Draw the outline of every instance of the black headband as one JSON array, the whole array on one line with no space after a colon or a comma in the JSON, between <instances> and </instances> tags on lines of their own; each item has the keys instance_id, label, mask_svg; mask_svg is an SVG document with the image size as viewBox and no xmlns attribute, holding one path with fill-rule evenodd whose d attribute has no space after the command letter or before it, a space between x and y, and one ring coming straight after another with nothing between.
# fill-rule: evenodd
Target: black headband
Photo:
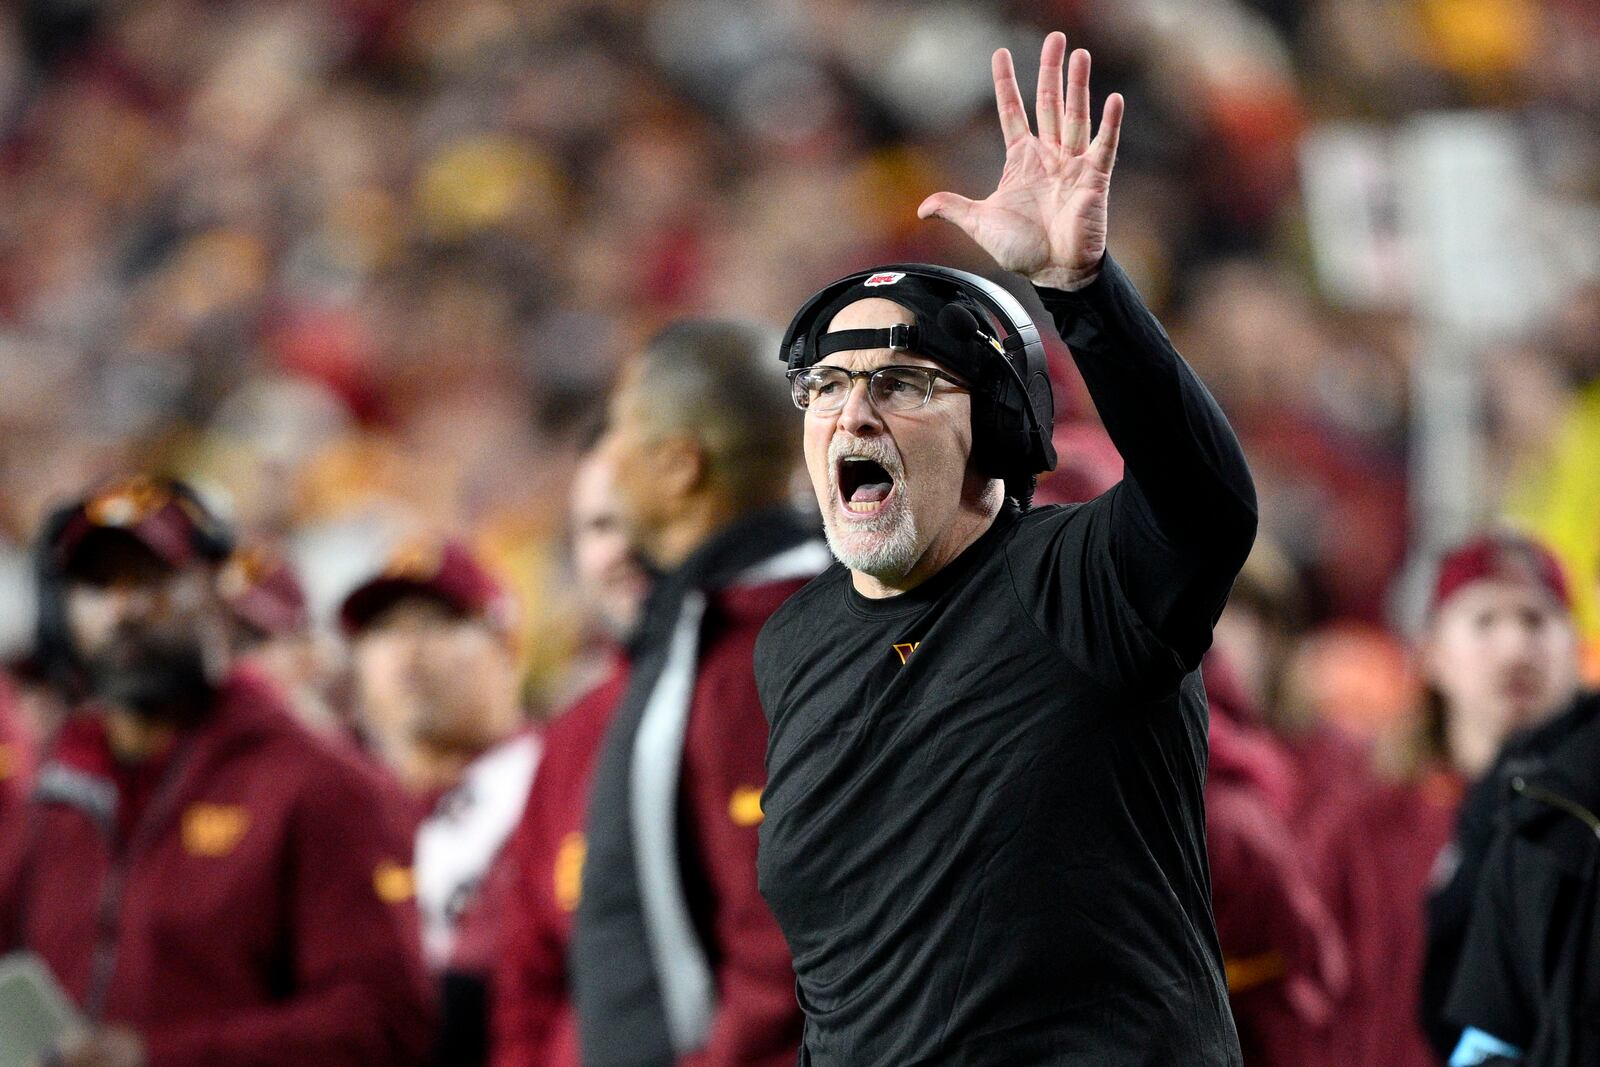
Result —
<instances>
[{"instance_id":1,"label":"black headband","mask_svg":"<svg viewBox=\"0 0 1600 1067\"><path fill-rule=\"evenodd\" d=\"M912 353L935 361L973 385L993 370L992 360L985 360L981 344L1002 351L998 333L981 306L952 285L945 285L912 275L884 271L840 292L818 315L814 321L823 328L845 307L864 299L881 298L900 305L911 312L916 322L875 329L853 329L814 334L803 352L792 354L791 367L807 366L838 352L885 348Z\"/></svg>"}]
</instances>

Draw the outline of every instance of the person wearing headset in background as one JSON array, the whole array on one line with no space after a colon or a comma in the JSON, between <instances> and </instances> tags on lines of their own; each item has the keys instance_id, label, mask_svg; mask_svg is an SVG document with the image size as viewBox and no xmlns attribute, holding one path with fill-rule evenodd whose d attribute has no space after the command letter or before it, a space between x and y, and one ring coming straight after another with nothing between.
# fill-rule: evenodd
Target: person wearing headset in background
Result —
<instances>
[{"instance_id":1,"label":"person wearing headset in background","mask_svg":"<svg viewBox=\"0 0 1600 1067\"><path fill-rule=\"evenodd\" d=\"M1064 36L1049 35L1040 62L1037 136L1029 131L1009 52L996 52L992 68L1008 159L998 189L982 202L936 193L918 211L956 223L1001 265L1031 280L1073 355L1127 471L1117 486L1082 506L1029 508L1034 475L1053 466L1051 399L1041 342L1020 306L991 282L944 268L903 265L855 274L825 289L798 313L785 344L796 405L804 409L804 457L838 563L773 615L756 646L757 681L771 726L759 883L793 951L806 1027L801 1065L843 1067L959 1062L977 1067L1241 1063L1212 913L1203 820L1207 710L1198 664L1258 525L1253 481L1230 425L1106 251L1107 197L1124 105L1113 93L1091 141L1087 51L1072 53L1063 97Z\"/></svg>"},{"instance_id":2,"label":"person wearing headset in background","mask_svg":"<svg viewBox=\"0 0 1600 1067\"><path fill-rule=\"evenodd\" d=\"M39 538L40 646L73 706L40 770L21 837L0 841L0 952L32 951L54 972L89 1024L50 1060L65 1067L281 1067L421 1064L431 1041L434 1009L423 971L410 867L410 842L384 802L381 785L350 750L307 731L264 677L230 663L227 619L215 578L232 545L232 531L183 483L137 477L111 484L52 515Z\"/></svg>"}]
</instances>

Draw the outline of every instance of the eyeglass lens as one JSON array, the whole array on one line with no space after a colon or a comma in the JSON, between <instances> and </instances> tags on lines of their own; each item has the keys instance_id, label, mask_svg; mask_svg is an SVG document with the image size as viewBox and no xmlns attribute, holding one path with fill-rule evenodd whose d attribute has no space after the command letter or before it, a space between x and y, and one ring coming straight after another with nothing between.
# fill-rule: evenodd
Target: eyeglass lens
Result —
<instances>
[{"instance_id":1,"label":"eyeglass lens","mask_svg":"<svg viewBox=\"0 0 1600 1067\"><path fill-rule=\"evenodd\" d=\"M878 410L895 411L911 410L923 406L931 394L934 375L928 371L911 367L887 367L873 372L868 379L868 396ZM843 407L851 390L853 375L842 368L813 367L794 378L794 398L797 406L822 411L833 411Z\"/></svg>"}]
</instances>

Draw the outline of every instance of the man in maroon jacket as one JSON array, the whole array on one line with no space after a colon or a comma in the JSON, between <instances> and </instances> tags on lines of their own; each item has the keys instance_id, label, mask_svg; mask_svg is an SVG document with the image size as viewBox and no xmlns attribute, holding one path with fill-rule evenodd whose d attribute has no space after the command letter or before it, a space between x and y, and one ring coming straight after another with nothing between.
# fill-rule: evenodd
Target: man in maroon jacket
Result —
<instances>
[{"instance_id":1,"label":"man in maroon jacket","mask_svg":"<svg viewBox=\"0 0 1600 1067\"><path fill-rule=\"evenodd\" d=\"M492 993L492 1061L495 1067L580 1067L576 1024L567 983L566 956L579 895L585 846L583 822L593 764L628 679L627 659L622 650L636 627L649 582L624 528L615 490L613 466L606 456L590 452L576 472L571 493L570 527L573 569L582 602L589 606L595 624L615 646L609 672L554 719L544 734L544 751L521 822L508 843L496 877L501 887L501 938Z\"/></svg>"},{"instance_id":2,"label":"man in maroon jacket","mask_svg":"<svg viewBox=\"0 0 1600 1067\"><path fill-rule=\"evenodd\" d=\"M787 504L798 449L783 383L765 370L777 338L736 322L685 321L666 328L631 362L610 402L608 429L599 449L615 466L620 502L630 536L660 573L630 648L631 676L595 759L586 808L581 882L567 962L582 1059L586 1067L786 1067L795 1061L801 1023L788 947L757 887L756 860L767 730L755 688L751 651L764 620L828 559L824 546Z\"/></svg>"},{"instance_id":3,"label":"man in maroon jacket","mask_svg":"<svg viewBox=\"0 0 1600 1067\"><path fill-rule=\"evenodd\" d=\"M461 540L423 538L400 544L383 569L350 592L340 608L340 621L351 640L360 713L378 752L405 791L416 823L415 873L426 963L440 978L442 1027L435 1062L460 1067L483 1063L487 1044L487 988L502 911L490 875L525 808L543 744L527 720L521 694L516 599L485 562Z\"/></svg>"},{"instance_id":4,"label":"man in maroon jacket","mask_svg":"<svg viewBox=\"0 0 1600 1067\"><path fill-rule=\"evenodd\" d=\"M78 687L80 701L41 768L21 838L0 843L0 949L26 949L47 963L91 1025L55 1056L60 1064L117 1067L355 1067L419 1063L427 1050L434 1012L422 974L407 841L380 799L379 787L352 755L306 732L261 677L227 667L227 627L214 578L232 540L226 528L181 483L138 479L113 484L53 516L41 537L41 646L52 649L58 680Z\"/></svg>"}]
</instances>

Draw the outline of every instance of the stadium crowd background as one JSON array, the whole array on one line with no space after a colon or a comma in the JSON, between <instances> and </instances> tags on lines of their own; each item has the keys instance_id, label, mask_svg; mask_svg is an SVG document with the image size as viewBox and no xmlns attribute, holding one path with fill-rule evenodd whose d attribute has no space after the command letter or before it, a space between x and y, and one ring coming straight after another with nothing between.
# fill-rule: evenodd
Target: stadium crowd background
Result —
<instances>
[{"instance_id":1,"label":"stadium crowd background","mask_svg":"<svg viewBox=\"0 0 1600 1067\"><path fill-rule=\"evenodd\" d=\"M711 313L782 322L818 284L872 261L924 260L982 269L982 255L952 228L917 222L914 207L931 190L986 191L1001 163L985 55L1011 43L1030 85L1032 42L1053 27L1095 54L1097 92L1120 90L1130 102L1112 201L1111 246L1240 430L1261 492L1262 540L1250 579L1293 629L1278 699L1381 743L1409 735L1422 701L1407 646L1401 575L1423 548L1409 505L1415 364L1426 326L1405 299L1405 267L1374 255L1365 298L1328 286L1306 190L1317 182L1317 138L1351 129L1375 145L1423 111L1485 108L1509 119L1523 149L1527 223L1552 281L1521 328L1479 340L1481 468L1459 472L1482 488L1476 519L1513 518L1547 538L1567 563L1587 639L1600 635L1592 605L1600 555L1600 12L1582 0L1071 0L1027 4L697 0L105 0L67 5L29 0L0 8L0 651L21 664L32 632L27 545L46 509L106 475L138 468L178 472L217 495L250 538L289 555L302 573L318 621L411 530L464 534L519 591L531 713L544 715L581 688L588 633L567 574L567 483L621 360L673 315ZM1066 497L1115 477L1116 460L1061 353L1063 469L1040 495Z\"/></svg>"},{"instance_id":2,"label":"stadium crowd background","mask_svg":"<svg viewBox=\"0 0 1600 1067\"><path fill-rule=\"evenodd\" d=\"M242 526L293 551L323 612L379 556L386 531L413 521L470 532L520 579L538 693L552 692L569 652L559 541L574 438L630 346L677 312L735 313L781 323L819 283L859 263L913 258L980 266L960 234L916 221L914 207L929 190L984 190L1000 160L982 54L1056 24L1095 52L1100 78L1132 101L1113 208L1117 252L1241 430L1263 493L1264 532L1305 580L1314 639L1354 640L1364 675L1386 660L1386 594L1407 553L1408 366L1420 329L1404 309L1337 306L1317 294L1299 183L1300 140L1323 124L1352 118L1388 128L1419 108L1507 107L1525 130L1537 206L1556 232L1588 238L1588 268L1597 268L1600 48L1594 10L1578 2L1197 3L994 5L412 2L151 2L11 5L0 17L0 511L11 575L43 508L108 470L159 464L225 489ZM1600 368L1600 291L1578 262L1537 327L1496 347L1487 358L1490 507L1548 513L1537 474L1565 466L1568 483L1600 483L1600 434L1586 388ZM1554 533L1579 575L1595 574L1593 524ZM28 631L21 584L7 582L5 642L14 649ZM1359 699L1404 707L1398 670ZM1063 403L1076 442L1093 411Z\"/></svg>"}]
</instances>

